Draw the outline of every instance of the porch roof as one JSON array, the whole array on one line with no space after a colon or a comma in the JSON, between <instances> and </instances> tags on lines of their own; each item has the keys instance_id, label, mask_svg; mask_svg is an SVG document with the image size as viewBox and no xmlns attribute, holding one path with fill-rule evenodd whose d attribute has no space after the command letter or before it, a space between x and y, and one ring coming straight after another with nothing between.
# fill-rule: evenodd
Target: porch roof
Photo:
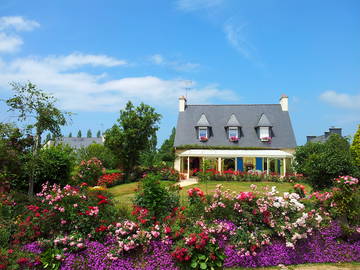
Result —
<instances>
[{"instance_id":1,"label":"porch roof","mask_svg":"<svg viewBox=\"0 0 360 270\"><path fill-rule=\"evenodd\" d=\"M289 158L293 157L293 155L284 151L278 150L224 150L198 149L191 149L183 152L179 154L179 156L184 157L229 157L233 158L238 157L258 157L279 158Z\"/></svg>"}]
</instances>

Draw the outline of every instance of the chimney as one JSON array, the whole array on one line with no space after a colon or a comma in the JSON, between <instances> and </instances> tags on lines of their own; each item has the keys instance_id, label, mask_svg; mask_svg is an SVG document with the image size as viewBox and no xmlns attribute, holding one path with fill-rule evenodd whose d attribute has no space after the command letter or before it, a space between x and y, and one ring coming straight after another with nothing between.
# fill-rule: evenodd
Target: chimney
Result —
<instances>
[{"instance_id":1,"label":"chimney","mask_svg":"<svg viewBox=\"0 0 360 270\"><path fill-rule=\"evenodd\" d=\"M186 107L187 100L186 100L185 96L180 96L179 99L179 112L184 112Z\"/></svg>"},{"instance_id":2,"label":"chimney","mask_svg":"<svg viewBox=\"0 0 360 270\"><path fill-rule=\"evenodd\" d=\"M318 136L306 136L307 138L307 142L309 142L316 138Z\"/></svg>"},{"instance_id":3,"label":"chimney","mask_svg":"<svg viewBox=\"0 0 360 270\"><path fill-rule=\"evenodd\" d=\"M282 96L280 98L280 104L283 112L284 111L288 111L288 96L284 94L282 94Z\"/></svg>"},{"instance_id":4,"label":"chimney","mask_svg":"<svg viewBox=\"0 0 360 270\"><path fill-rule=\"evenodd\" d=\"M327 131L325 132L324 133L325 138L327 138L330 134L331 133Z\"/></svg>"},{"instance_id":5,"label":"chimney","mask_svg":"<svg viewBox=\"0 0 360 270\"><path fill-rule=\"evenodd\" d=\"M342 136L342 128L338 128L332 127L330 129L329 127L329 132L332 134L339 134L337 135Z\"/></svg>"}]
</instances>

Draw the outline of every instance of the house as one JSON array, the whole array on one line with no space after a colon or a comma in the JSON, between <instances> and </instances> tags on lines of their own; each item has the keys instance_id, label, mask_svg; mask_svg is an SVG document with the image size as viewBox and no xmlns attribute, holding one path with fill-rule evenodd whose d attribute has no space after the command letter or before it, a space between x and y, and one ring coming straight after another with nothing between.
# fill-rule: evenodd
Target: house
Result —
<instances>
[{"instance_id":1,"label":"house","mask_svg":"<svg viewBox=\"0 0 360 270\"><path fill-rule=\"evenodd\" d=\"M76 137L62 137L55 140L56 141L51 140L46 143L45 146L46 147L50 147L48 146L63 144L63 145L67 145L74 149L86 148L88 146L95 143L98 144L103 144L104 142L104 137L96 138L98 137L86 138L80 137L82 138Z\"/></svg>"},{"instance_id":2,"label":"house","mask_svg":"<svg viewBox=\"0 0 360 270\"><path fill-rule=\"evenodd\" d=\"M316 136L307 136L307 142L325 142L331 134L339 134L337 135L342 136L342 129L340 128L332 127L328 129L330 130L325 132L324 131L324 135Z\"/></svg>"},{"instance_id":3,"label":"house","mask_svg":"<svg viewBox=\"0 0 360 270\"><path fill-rule=\"evenodd\" d=\"M217 171L231 170L244 171L255 170L269 173L272 172L284 175L289 171L296 145L296 142L288 110L288 99L287 95L282 95L279 104L250 104L228 105L189 105L184 95L179 98L179 110L176 133L174 144L176 156L174 168L189 178L193 169L200 169L203 160L208 159Z\"/></svg>"}]
</instances>

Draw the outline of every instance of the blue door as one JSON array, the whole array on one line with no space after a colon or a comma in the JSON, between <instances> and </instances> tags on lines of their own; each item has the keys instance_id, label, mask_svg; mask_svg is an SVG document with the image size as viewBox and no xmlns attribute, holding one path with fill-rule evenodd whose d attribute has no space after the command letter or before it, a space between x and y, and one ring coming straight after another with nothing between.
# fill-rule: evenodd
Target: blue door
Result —
<instances>
[{"instance_id":1,"label":"blue door","mask_svg":"<svg viewBox=\"0 0 360 270\"><path fill-rule=\"evenodd\" d=\"M237 170L239 171L243 171L243 158L242 157L238 157L237 160Z\"/></svg>"},{"instance_id":2,"label":"blue door","mask_svg":"<svg viewBox=\"0 0 360 270\"><path fill-rule=\"evenodd\" d=\"M258 170L262 171L263 169L263 158L258 158L257 156L256 161L256 170Z\"/></svg>"}]
</instances>

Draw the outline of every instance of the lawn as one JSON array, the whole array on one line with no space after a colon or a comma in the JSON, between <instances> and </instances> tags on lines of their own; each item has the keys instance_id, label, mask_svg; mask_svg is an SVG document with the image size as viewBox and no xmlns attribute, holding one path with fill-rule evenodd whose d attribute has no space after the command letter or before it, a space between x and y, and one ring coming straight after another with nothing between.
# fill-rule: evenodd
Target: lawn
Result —
<instances>
[{"instance_id":1,"label":"lawn","mask_svg":"<svg viewBox=\"0 0 360 270\"><path fill-rule=\"evenodd\" d=\"M287 192L294 186L290 183L261 182L237 182L215 181L209 181L207 184L201 183L183 187L180 193L182 201L186 198L187 194L187 190L194 187L198 187L209 194L213 194L218 184L222 184L224 189L229 189L236 192L251 191L250 185L254 184L257 185L257 191L263 191L266 186L270 187L275 186L280 193ZM132 203L132 199L136 190L138 186L138 181L133 183L123 184L109 188L109 192L113 194L115 200L121 205L125 204L130 206ZM307 193L309 193L311 189L307 184L303 184ZM175 182L164 181L164 184L169 185Z\"/></svg>"}]
</instances>

